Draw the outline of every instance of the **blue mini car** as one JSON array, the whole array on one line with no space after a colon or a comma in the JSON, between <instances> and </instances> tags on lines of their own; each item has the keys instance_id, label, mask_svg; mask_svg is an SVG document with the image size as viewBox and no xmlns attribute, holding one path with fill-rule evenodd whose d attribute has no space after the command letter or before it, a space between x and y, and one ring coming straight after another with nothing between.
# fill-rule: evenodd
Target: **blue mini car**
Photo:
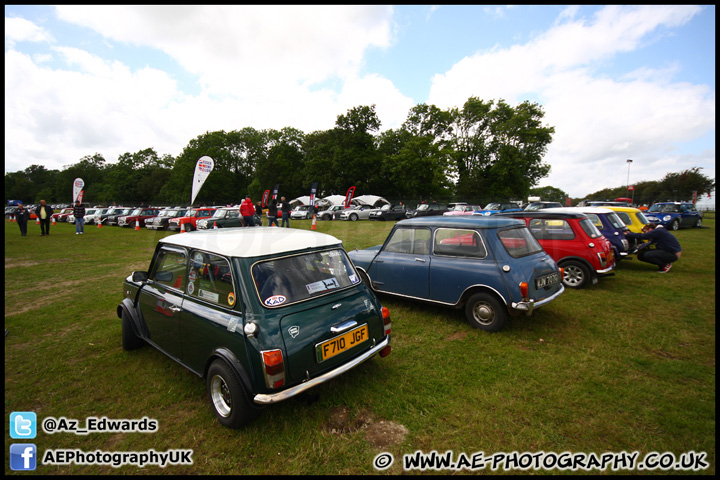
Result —
<instances>
[{"instance_id":1,"label":"blue mini car","mask_svg":"<svg viewBox=\"0 0 720 480\"><path fill-rule=\"evenodd\" d=\"M383 245L348 252L364 282L377 292L464 309L467 320L473 327L493 332L504 328L509 315L531 314L534 309L547 304L557 298L564 290L561 271L555 262L543 249L522 220L518 219L477 216L455 217L438 216L402 220L396 224Z\"/></svg>"},{"instance_id":2,"label":"blue mini car","mask_svg":"<svg viewBox=\"0 0 720 480\"><path fill-rule=\"evenodd\" d=\"M702 226L702 215L691 202L658 202L651 206L649 210L645 213L646 218L651 222L661 225L668 229L677 230L681 227L696 227L698 228Z\"/></svg>"},{"instance_id":3,"label":"blue mini car","mask_svg":"<svg viewBox=\"0 0 720 480\"><path fill-rule=\"evenodd\" d=\"M518 204L510 202L493 202L486 205L483 209L474 211L473 215L481 215L488 216L497 213L504 212L508 212L523 211Z\"/></svg>"}]
</instances>

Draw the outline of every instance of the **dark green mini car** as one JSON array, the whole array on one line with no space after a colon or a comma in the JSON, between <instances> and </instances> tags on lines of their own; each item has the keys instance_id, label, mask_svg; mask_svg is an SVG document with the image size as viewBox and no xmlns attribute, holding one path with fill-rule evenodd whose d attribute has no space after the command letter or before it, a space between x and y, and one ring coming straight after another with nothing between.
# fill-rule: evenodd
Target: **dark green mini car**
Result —
<instances>
[{"instance_id":1,"label":"dark green mini car","mask_svg":"<svg viewBox=\"0 0 720 480\"><path fill-rule=\"evenodd\" d=\"M217 418L225 427L238 428L256 417L260 407L287 399L340 375L377 354L385 358L390 352L390 318L387 308L382 307L373 292L364 285L338 239L328 235L306 230L259 227L250 229L214 229L177 234L160 239L147 272L134 272L125 281L123 287L124 298L117 308L117 315L122 321L122 346L129 351L148 343L206 380L209 399Z\"/></svg>"}]
</instances>

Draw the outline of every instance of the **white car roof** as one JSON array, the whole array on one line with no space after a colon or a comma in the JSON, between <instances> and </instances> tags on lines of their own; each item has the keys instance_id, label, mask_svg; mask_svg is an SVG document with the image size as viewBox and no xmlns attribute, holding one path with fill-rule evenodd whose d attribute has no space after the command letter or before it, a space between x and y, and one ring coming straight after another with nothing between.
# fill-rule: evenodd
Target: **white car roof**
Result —
<instances>
[{"instance_id":1,"label":"white car roof","mask_svg":"<svg viewBox=\"0 0 720 480\"><path fill-rule=\"evenodd\" d=\"M212 229L205 231L186 232L168 236L158 240L164 244L195 248L226 256L237 257L255 257L273 254L281 254L305 250L311 248L318 248L341 245L341 241L333 236L313 231L289 228L267 227L252 227L244 228L234 228Z\"/></svg>"},{"instance_id":2,"label":"white car roof","mask_svg":"<svg viewBox=\"0 0 720 480\"><path fill-rule=\"evenodd\" d=\"M601 213L605 214L614 212L610 209L605 207L565 207L561 208L555 207L554 208L544 209L542 210L547 212L570 213L574 213L578 212L588 214L601 214Z\"/></svg>"}]
</instances>

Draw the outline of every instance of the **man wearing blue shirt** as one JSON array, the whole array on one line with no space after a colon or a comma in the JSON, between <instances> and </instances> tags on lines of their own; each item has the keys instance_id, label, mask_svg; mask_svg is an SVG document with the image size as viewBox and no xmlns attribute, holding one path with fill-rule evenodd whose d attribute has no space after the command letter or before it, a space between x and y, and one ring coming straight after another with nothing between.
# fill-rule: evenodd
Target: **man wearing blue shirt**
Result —
<instances>
[{"instance_id":1,"label":"man wearing blue shirt","mask_svg":"<svg viewBox=\"0 0 720 480\"><path fill-rule=\"evenodd\" d=\"M678 260L683 252L677 239L663 227L653 223L643 225L643 233L638 234L627 231L626 236L631 239L637 239L648 240L657 247L653 249L648 248L638 254L638 259L642 261L656 265L659 267L658 273L666 273L672 268L672 263Z\"/></svg>"}]
</instances>

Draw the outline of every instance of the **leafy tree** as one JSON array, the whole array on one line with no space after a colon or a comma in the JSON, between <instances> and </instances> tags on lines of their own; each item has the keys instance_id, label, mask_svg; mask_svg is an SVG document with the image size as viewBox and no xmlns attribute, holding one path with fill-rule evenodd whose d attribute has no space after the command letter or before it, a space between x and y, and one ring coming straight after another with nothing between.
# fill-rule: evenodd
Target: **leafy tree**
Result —
<instances>
[{"instance_id":1,"label":"leafy tree","mask_svg":"<svg viewBox=\"0 0 720 480\"><path fill-rule=\"evenodd\" d=\"M562 190L558 188L550 186L545 187L531 188L529 192L529 196L538 196L544 201L554 201L559 202L563 205L566 205L567 198L569 198L568 194Z\"/></svg>"},{"instance_id":2,"label":"leafy tree","mask_svg":"<svg viewBox=\"0 0 720 480\"><path fill-rule=\"evenodd\" d=\"M471 96L461 110L453 109L455 136L455 160L458 172L457 193L461 196L481 196L496 200L527 197L530 188L549 173L550 166L541 162L555 129L541 124L544 113L539 105L526 101L513 108L501 99L493 109L494 101L486 102Z\"/></svg>"}]
</instances>

